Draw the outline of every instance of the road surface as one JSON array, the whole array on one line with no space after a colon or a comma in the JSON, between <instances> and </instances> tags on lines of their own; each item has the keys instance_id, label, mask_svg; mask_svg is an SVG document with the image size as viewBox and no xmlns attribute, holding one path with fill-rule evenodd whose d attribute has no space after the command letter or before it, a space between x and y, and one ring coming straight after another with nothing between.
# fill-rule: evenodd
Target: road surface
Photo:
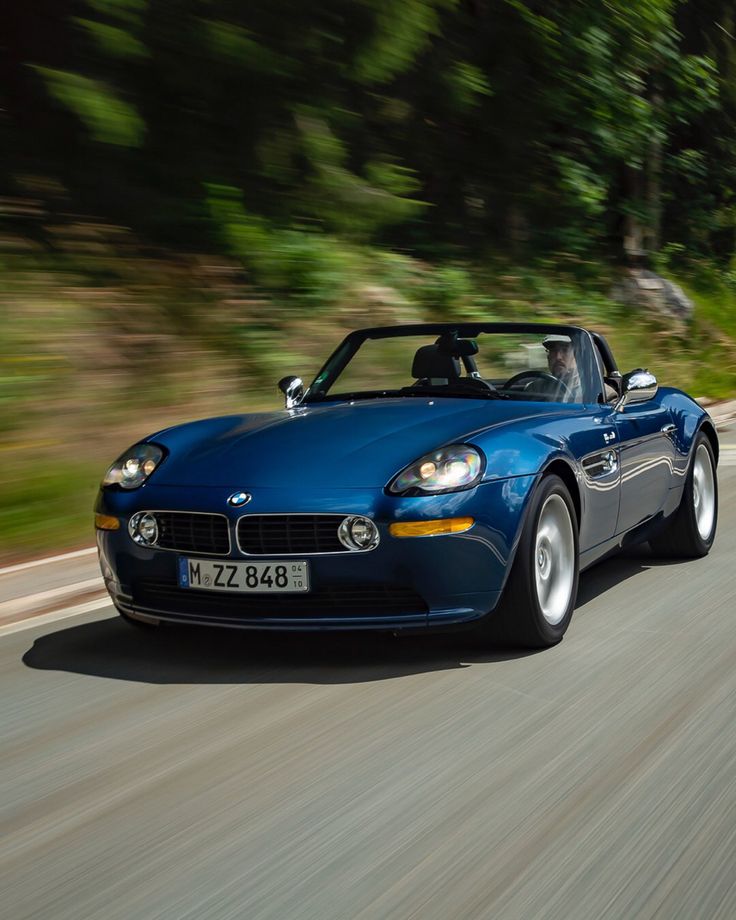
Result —
<instances>
[{"instance_id":1,"label":"road surface","mask_svg":"<svg viewBox=\"0 0 736 920\"><path fill-rule=\"evenodd\" d=\"M142 634L121 622L109 607L51 622L30 620L0 632L0 766L0 915L11 920L196 920L448 918L596 918L736 918L736 451L728 452L720 471L721 515L715 548L706 560L672 564L638 553L603 564L582 576L577 611L561 645L536 654L508 655L479 650L463 635L415 639L272 636L197 630Z\"/></svg>"}]
</instances>

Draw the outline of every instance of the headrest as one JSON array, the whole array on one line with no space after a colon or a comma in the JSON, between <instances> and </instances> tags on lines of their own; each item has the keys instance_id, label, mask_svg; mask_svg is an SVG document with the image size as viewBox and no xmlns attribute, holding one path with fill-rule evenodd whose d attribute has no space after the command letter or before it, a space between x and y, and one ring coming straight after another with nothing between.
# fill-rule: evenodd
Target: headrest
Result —
<instances>
[{"instance_id":1,"label":"headrest","mask_svg":"<svg viewBox=\"0 0 736 920\"><path fill-rule=\"evenodd\" d=\"M439 348L436 344L420 347L415 354L412 367L412 376L416 379L442 379L455 380L460 377L460 363L457 358L449 354L444 354L440 352Z\"/></svg>"},{"instance_id":2,"label":"headrest","mask_svg":"<svg viewBox=\"0 0 736 920\"><path fill-rule=\"evenodd\" d=\"M445 333L438 338L435 343L442 354L448 354L454 357L471 356L476 355L479 351L478 346L476 341L472 339L459 339L456 332Z\"/></svg>"}]
</instances>

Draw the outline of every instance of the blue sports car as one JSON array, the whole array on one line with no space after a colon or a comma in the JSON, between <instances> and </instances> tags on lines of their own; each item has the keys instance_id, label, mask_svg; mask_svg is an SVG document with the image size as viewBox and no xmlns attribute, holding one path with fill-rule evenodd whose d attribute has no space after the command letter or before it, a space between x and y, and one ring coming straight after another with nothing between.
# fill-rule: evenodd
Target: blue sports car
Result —
<instances>
[{"instance_id":1,"label":"blue sports car","mask_svg":"<svg viewBox=\"0 0 736 920\"><path fill-rule=\"evenodd\" d=\"M306 389L297 377L283 378L284 410L204 419L162 430L130 448L110 467L100 488L95 517L102 574L115 606L127 622L152 626L168 621L257 629L418 631L472 624L479 634L509 644L540 648L560 641L572 618L580 571L621 547L648 540L656 554L696 558L708 554L716 534L718 438L711 418L693 399L677 389L659 387L653 375L640 368L622 376L602 335L569 325L470 322L371 328L349 333Z\"/></svg>"}]
</instances>

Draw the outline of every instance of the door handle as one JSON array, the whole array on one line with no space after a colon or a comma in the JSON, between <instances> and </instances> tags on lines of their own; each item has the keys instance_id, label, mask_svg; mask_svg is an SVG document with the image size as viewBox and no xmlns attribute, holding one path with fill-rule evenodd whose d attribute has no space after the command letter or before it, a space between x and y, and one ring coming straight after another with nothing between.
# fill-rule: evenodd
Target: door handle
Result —
<instances>
[{"instance_id":1,"label":"door handle","mask_svg":"<svg viewBox=\"0 0 736 920\"><path fill-rule=\"evenodd\" d=\"M676 431L676 425L672 423L668 423L661 428L662 433L664 433L668 436L672 434Z\"/></svg>"}]
</instances>

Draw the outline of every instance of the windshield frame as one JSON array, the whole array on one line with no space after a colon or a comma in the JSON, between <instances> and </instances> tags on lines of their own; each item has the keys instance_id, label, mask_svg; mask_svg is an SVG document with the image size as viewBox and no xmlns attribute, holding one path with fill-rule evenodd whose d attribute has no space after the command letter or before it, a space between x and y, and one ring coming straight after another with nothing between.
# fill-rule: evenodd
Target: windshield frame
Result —
<instances>
[{"instance_id":1,"label":"windshield frame","mask_svg":"<svg viewBox=\"0 0 736 920\"><path fill-rule=\"evenodd\" d=\"M590 333L582 327L556 323L533 323L466 322L414 324L366 328L349 333L326 361L305 392L302 405L350 399L393 398L412 395L408 393L400 393L392 387L385 390L373 389L363 394L331 394L330 390L363 344L368 340L416 336L438 336L455 331L460 338L472 338L484 334L528 334L542 336L552 334L568 335L580 343L581 353L577 356L583 392L582 404L598 403L603 397L603 381L598 363L595 358L595 347ZM431 395L446 398L468 398L467 394L460 394L450 389L444 393L438 392ZM474 398L484 399L483 395Z\"/></svg>"}]
</instances>

